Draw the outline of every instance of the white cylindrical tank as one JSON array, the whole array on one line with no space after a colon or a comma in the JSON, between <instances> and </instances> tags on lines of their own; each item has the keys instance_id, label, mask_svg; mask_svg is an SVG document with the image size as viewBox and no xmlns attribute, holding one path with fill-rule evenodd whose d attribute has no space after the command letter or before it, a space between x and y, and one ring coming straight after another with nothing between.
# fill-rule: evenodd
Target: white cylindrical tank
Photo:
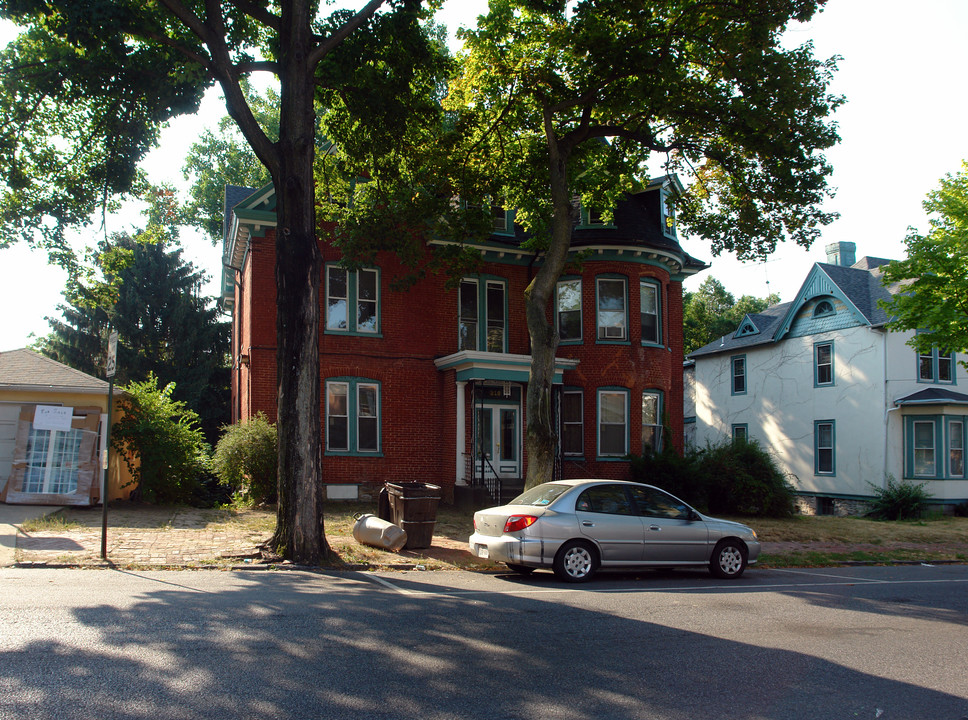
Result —
<instances>
[{"instance_id":1,"label":"white cylindrical tank","mask_svg":"<svg viewBox=\"0 0 968 720\"><path fill-rule=\"evenodd\" d=\"M362 514L357 517L353 530L353 535L357 542L397 552L407 543L407 532L401 528L372 514Z\"/></svg>"}]
</instances>

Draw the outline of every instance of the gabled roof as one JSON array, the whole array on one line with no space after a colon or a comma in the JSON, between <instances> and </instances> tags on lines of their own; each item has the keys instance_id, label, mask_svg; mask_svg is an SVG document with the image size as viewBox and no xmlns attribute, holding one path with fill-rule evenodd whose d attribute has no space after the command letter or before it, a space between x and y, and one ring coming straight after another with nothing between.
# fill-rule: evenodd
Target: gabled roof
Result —
<instances>
[{"instance_id":1,"label":"gabled roof","mask_svg":"<svg viewBox=\"0 0 968 720\"><path fill-rule=\"evenodd\" d=\"M903 397L895 400L895 405L955 404L962 405L968 405L968 394L960 393L944 388L928 388Z\"/></svg>"},{"instance_id":2,"label":"gabled roof","mask_svg":"<svg viewBox=\"0 0 968 720\"><path fill-rule=\"evenodd\" d=\"M882 283L883 267L892 261L880 258L865 257L850 267L821 263L814 264L793 301L772 306L762 313L747 315L734 333L711 343L691 353L690 357L736 351L745 348L780 341L786 336L803 306L815 298L823 296L831 296L841 301L859 324L877 327L884 325L889 318L877 301L890 299L893 294L903 290L904 282L885 287ZM740 334L739 330L748 326L747 322L760 332Z\"/></svg>"},{"instance_id":3,"label":"gabled roof","mask_svg":"<svg viewBox=\"0 0 968 720\"><path fill-rule=\"evenodd\" d=\"M67 392L107 394L109 387L108 382L87 374L27 349L17 349L0 353L0 389L13 390L28 390L48 392Z\"/></svg>"}]
</instances>

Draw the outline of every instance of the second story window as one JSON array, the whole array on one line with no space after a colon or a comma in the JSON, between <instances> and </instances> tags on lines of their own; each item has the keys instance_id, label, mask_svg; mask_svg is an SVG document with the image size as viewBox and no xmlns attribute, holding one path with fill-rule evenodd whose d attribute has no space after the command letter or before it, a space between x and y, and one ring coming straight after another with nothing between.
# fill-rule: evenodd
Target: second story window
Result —
<instances>
[{"instance_id":1,"label":"second story window","mask_svg":"<svg viewBox=\"0 0 968 720\"><path fill-rule=\"evenodd\" d=\"M954 355L944 350L939 350L935 348L929 353L918 355L918 382L925 382L945 384L954 382Z\"/></svg>"},{"instance_id":2,"label":"second story window","mask_svg":"<svg viewBox=\"0 0 968 720\"><path fill-rule=\"evenodd\" d=\"M344 332L352 334L375 334L379 332L379 272L373 269L348 270L337 265L329 265L326 270L326 330L332 332Z\"/></svg>"},{"instance_id":3,"label":"second story window","mask_svg":"<svg viewBox=\"0 0 968 720\"><path fill-rule=\"evenodd\" d=\"M624 278L598 278L597 283L597 311L598 339L603 340L623 341L628 339L627 323L626 282Z\"/></svg>"},{"instance_id":4,"label":"second story window","mask_svg":"<svg viewBox=\"0 0 968 720\"><path fill-rule=\"evenodd\" d=\"M582 340L581 313L581 295L582 285L580 277L558 281L556 291L557 325L560 341L566 342L571 341L578 341Z\"/></svg>"},{"instance_id":5,"label":"second story window","mask_svg":"<svg viewBox=\"0 0 968 720\"><path fill-rule=\"evenodd\" d=\"M463 279L459 289L459 350L483 350L489 352L502 353L506 351L506 316L505 285L503 281L493 280Z\"/></svg>"},{"instance_id":6,"label":"second story window","mask_svg":"<svg viewBox=\"0 0 968 720\"><path fill-rule=\"evenodd\" d=\"M642 335L641 342L645 344L661 344L659 288L654 282L643 280L640 282L641 320L641 331Z\"/></svg>"},{"instance_id":7,"label":"second story window","mask_svg":"<svg viewBox=\"0 0 968 720\"><path fill-rule=\"evenodd\" d=\"M814 346L815 360L815 387L834 385L834 356L833 343L819 343Z\"/></svg>"},{"instance_id":8,"label":"second story window","mask_svg":"<svg viewBox=\"0 0 968 720\"><path fill-rule=\"evenodd\" d=\"M741 394L745 394L747 390L746 373L746 367L745 356L736 356L731 358L731 394L736 395Z\"/></svg>"}]
</instances>

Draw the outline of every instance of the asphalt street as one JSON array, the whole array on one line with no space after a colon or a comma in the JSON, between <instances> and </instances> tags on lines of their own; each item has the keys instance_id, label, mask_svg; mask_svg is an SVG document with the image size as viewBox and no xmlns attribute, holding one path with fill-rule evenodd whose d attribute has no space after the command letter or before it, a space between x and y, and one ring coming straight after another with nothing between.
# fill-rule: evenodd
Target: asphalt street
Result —
<instances>
[{"instance_id":1,"label":"asphalt street","mask_svg":"<svg viewBox=\"0 0 968 720\"><path fill-rule=\"evenodd\" d=\"M957 720L968 717L968 566L943 565L792 570L751 570L739 581L723 582L696 571L604 575L583 586L567 586L542 571L527 578L466 572L316 573L301 571L232 572L0 569L0 718L61 719L277 718L552 719L792 719L843 718Z\"/></svg>"}]
</instances>

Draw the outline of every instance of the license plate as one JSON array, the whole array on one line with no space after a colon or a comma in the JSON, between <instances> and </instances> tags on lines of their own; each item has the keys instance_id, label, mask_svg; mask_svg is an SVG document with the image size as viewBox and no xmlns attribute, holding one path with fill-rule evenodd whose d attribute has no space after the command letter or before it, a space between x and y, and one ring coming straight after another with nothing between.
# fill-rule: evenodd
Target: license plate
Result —
<instances>
[{"instance_id":1,"label":"license plate","mask_svg":"<svg viewBox=\"0 0 968 720\"><path fill-rule=\"evenodd\" d=\"M489 558L489 550L487 546L477 545L477 554L479 558L483 558L485 559Z\"/></svg>"}]
</instances>

